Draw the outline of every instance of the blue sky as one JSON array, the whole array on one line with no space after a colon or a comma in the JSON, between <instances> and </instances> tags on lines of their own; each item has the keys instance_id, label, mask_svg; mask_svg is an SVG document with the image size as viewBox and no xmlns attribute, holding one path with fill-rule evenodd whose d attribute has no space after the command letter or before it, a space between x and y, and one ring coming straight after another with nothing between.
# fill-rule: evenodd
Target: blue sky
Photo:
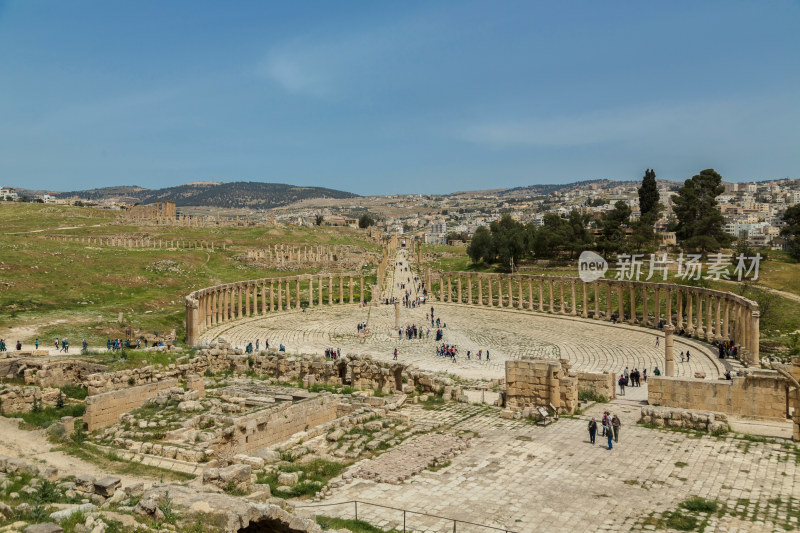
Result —
<instances>
[{"instance_id":1,"label":"blue sky","mask_svg":"<svg viewBox=\"0 0 800 533\"><path fill-rule=\"evenodd\" d=\"M68 1L0 1L0 184L29 188L68 190L114 185L168 186L199 180L252 180L333 187L363 194L434 193L602 178L639 179L649 166L662 178L682 180L710 166L732 181L800 176L800 2L344 2Z\"/></svg>"}]
</instances>

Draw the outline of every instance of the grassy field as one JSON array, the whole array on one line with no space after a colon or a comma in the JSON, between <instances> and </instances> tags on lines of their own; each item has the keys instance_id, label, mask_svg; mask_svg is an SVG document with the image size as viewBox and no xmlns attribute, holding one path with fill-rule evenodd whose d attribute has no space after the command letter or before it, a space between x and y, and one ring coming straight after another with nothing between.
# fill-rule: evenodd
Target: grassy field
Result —
<instances>
[{"instance_id":1,"label":"grassy field","mask_svg":"<svg viewBox=\"0 0 800 533\"><path fill-rule=\"evenodd\" d=\"M358 246L370 250L378 250L380 246L368 240L365 232L346 228L257 227L241 228L212 228L138 227L117 225L119 213L85 208L0 202L0 221L3 225L3 248L0 265L0 328L24 325L30 326L31 334L18 340L28 343L38 337L43 344L51 344L54 338L69 337L75 349L85 337L91 346L104 345L107 338L124 337L126 328L131 327L140 333L182 331L185 295L196 289L222 283L267 277L314 273L315 269L284 271L256 266L234 259L246 247L264 246L268 244L338 244ZM198 249L131 249L44 240L40 236L60 233L79 236L147 236L151 238L197 240L226 242L229 248L212 252ZM123 323L118 322L118 314L123 312ZM367 268L364 273L368 275L375 268ZM55 229L81 226L74 229Z\"/></svg>"}]
</instances>

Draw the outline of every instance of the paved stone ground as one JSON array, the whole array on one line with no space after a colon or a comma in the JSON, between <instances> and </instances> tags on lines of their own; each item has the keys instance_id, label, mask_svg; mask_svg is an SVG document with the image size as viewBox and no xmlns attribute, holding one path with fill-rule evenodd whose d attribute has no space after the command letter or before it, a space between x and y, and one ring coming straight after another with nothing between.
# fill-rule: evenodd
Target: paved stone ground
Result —
<instances>
[{"instance_id":1,"label":"paved stone ground","mask_svg":"<svg viewBox=\"0 0 800 533\"><path fill-rule=\"evenodd\" d=\"M415 405L403 409L415 424L424 428L472 433L470 448L453 458L450 466L435 472L426 470L399 486L358 479L333 491L324 503L359 500L520 531L632 531L656 529L654 523L663 512L677 509L680 502L692 496L715 499L728 507L722 518L711 516L705 531L774 531L797 530L800 505L800 451L788 444L751 442L733 436L720 438L645 428L635 424L639 414L639 407L611 404L592 406L585 416L560 421L543 428L524 421L500 419L497 409L449 403L439 410L425 410ZM587 416L601 416L602 411L609 408L620 416L623 424L619 442L609 451L598 435L596 446L588 443ZM359 505L359 517L384 528L402 527L402 513ZM407 528L416 531L452 531L452 522L407 515ZM321 508L318 513L352 518L353 504ZM483 528L459 524L457 531L490 531ZM733 510L742 516L731 516Z\"/></svg>"},{"instance_id":2,"label":"paved stone ground","mask_svg":"<svg viewBox=\"0 0 800 533\"><path fill-rule=\"evenodd\" d=\"M200 341L208 342L221 335L234 344L243 347L250 341L269 339L271 347L283 343L289 353L324 353L325 348L341 348L343 354L368 354L377 359L390 360L396 347L400 360L428 370L448 372L465 377L491 379L503 377L505 361L526 356L568 359L576 369L592 371L610 370L620 372L626 367L653 370L657 363L663 370L663 338L659 347L655 346L656 330L577 318L436 302L412 309L401 308L401 326L415 324L430 330L430 339L398 340L393 305L370 307L351 305L316 306L303 312L293 311L249 318L215 327L204 333ZM675 336L676 376L693 376L696 371L704 371L709 379L715 379L725 371L714 352L704 344ZM458 363L436 356L435 330L425 318L431 307L446 325L444 342L459 346ZM403 294L398 284L414 275L403 270L407 264L403 250L397 257L402 262L389 277L384 296ZM368 336L356 337L356 325L365 320L368 325ZM478 361L474 354L481 349L490 351L491 361ZM677 354L688 349L692 354L691 362L681 364ZM647 396L642 388L639 396L632 399L642 399ZM471 361L466 358L467 349L474 353Z\"/></svg>"}]
</instances>

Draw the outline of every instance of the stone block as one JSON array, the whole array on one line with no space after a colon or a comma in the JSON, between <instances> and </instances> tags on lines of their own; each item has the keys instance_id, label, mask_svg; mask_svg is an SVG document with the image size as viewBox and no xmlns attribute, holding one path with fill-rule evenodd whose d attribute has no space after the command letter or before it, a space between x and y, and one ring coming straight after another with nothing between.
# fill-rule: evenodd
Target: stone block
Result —
<instances>
[{"instance_id":1,"label":"stone block","mask_svg":"<svg viewBox=\"0 0 800 533\"><path fill-rule=\"evenodd\" d=\"M116 491L121 485L121 479L118 477L109 476L101 479L94 482L94 492L106 498L113 496Z\"/></svg>"},{"instance_id":2,"label":"stone block","mask_svg":"<svg viewBox=\"0 0 800 533\"><path fill-rule=\"evenodd\" d=\"M28 526L24 529L24 533L63 533L63 528L54 523L47 522L45 523L33 524Z\"/></svg>"}]
</instances>

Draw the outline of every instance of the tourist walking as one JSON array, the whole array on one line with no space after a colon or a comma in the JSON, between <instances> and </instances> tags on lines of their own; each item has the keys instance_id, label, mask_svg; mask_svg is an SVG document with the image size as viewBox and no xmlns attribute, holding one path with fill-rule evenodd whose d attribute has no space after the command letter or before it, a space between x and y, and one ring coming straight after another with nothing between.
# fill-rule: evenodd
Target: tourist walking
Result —
<instances>
[{"instance_id":1,"label":"tourist walking","mask_svg":"<svg viewBox=\"0 0 800 533\"><path fill-rule=\"evenodd\" d=\"M623 396L625 395L625 377L621 376L618 381L618 383L620 390L620 395Z\"/></svg>"},{"instance_id":2,"label":"tourist walking","mask_svg":"<svg viewBox=\"0 0 800 533\"><path fill-rule=\"evenodd\" d=\"M597 429L597 424L594 418L592 418L590 422L588 424L588 429L589 433L590 441L591 444L595 444L595 441Z\"/></svg>"},{"instance_id":3,"label":"tourist walking","mask_svg":"<svg viewBox=\"0 0 800 533\"><path fill-rule=\"evenodd\" d=\"M39 340L37 337L34 344L35 344L35 350L38 350L39 348Z\"/></svg>"},{"instance_id":4,"label":"tourist walking","mask_svg":"<svg viewBox=\"0 0 800 533\"><path fill-rule=\"evenodd\" d=\"M690 359L690 353L688 349L686 352L686 362L688 363Z\"/></svg>"},{"instance_id":5,"label":"tourist walking","mask_svg":"<svg viewBox=\"0 0 800 533\"><path fill-rule=\"evenodd\" d=\"M607 442L608 448L610 451L613 447L613 435L612 430L610 425L605 425L604 427L604 431L607 437Z\"/></svg>"},{"instance_id":6,"label":"tourist walking","mask_svg":"<svg viewBox=\"0 0 800 533\"><path fill-rule=\"evenodd\" d=\"M657 334L655 337L655 347L658 347L660 343L660 338Z\"/></svg>"},{"instance_id":7,"label":"tourist walking","mask_svg":"<svg viewBox=\"0 0 800 533\"><path fill-rule=\"evenodd\" d=\"M681 351L680 355L680 359L681 363L684 363L685 357L685 355L683 351Z\"/></svg>"},{"instance_id":8,"label":"tourist walking","mask_svg":"<svg viewBox=\"0 0 800 533\"><path fill-rule=\"evenodd\" d=\"M394 350L393 360L397 360L398 356L398 351L396 347Z\"/></svg>"},{"instance_id":9,"label":"tourist walking","mask_svg":"<svg viewBox=\"0 0 800 533\"><path fill-rule=\"evenodd\" d=\"M613 431L614 441L618 443L620 427L621 427L621 421L615 413L612 418L611 423Z\"/></svg>"}]
</instances>

